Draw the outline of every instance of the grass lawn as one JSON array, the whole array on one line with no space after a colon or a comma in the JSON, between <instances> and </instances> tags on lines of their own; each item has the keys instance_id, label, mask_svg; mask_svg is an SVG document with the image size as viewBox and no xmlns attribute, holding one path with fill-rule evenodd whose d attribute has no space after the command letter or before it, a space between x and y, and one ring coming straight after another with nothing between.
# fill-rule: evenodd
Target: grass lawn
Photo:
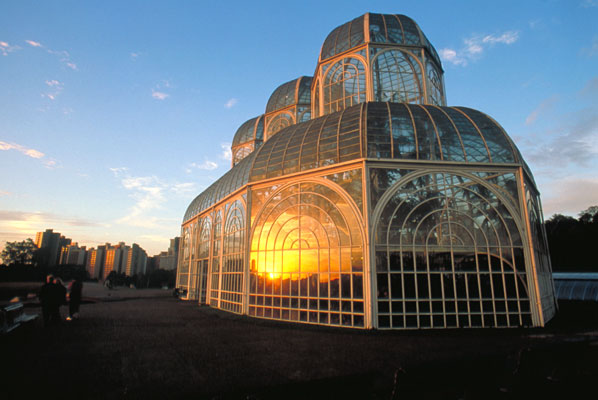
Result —
<instances>
[{"instance_id":1,"label":"grass lawn","mask_svg":"<svg viewBox=\"0 0 598 400\"><path fill-rule=\"evenodd\" d=\"M162 296L158 297L123 297L115 301L99 301L82 304L80 321L44 328L40 319L0 338L3 371L0 375L3 399L55 398L68 399L157 399L170 398L211 399L456 399L580 398L583 389L593 389L598 378L598 322L574 315L577 306L545 329L467 330L388 332L338 329L258 320L231 314ZM25 309L29 313L40 313L39 306L31 304Z\"/></svg>"}]
</instances>

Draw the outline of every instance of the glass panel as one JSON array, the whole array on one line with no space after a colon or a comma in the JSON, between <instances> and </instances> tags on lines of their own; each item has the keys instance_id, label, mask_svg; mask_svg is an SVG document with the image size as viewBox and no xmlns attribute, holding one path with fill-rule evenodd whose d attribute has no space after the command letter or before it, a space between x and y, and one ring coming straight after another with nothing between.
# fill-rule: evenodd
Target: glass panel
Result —
<instances>
[{"instance_id":1,"label":"glass panel","mask_svg":"<svg viewBox=\"0 0 598 400\"><path fill-rule=\"evenodd\" d=\"M363 321L363 306L359 311L351 310L353 301L363 301L363 251L360 230L349 229L358 225L356 217L341 196L330 188L318 183L302 183L290 185L273 192L261 206L256 218L250 255L251 277L257 284L250 286L250 295L260 294L262 280L265 293L273 294L271 305L265 305L264 318L282 318L286 315L298 315L301 321L301 314L277 314L276 304L296 310L308 308L314 310L318 323L339 324L339 318L320 311L339 311L338 299L343 298L343 310L361 315ZM256 194L259 204L265 193L271 190L264 189ZM350 313L344 323L353 324ZM288 301L287 296L296 296L298 301ZM312 318L307 315L304 321Z\"/></svg>"},{"instance_id":2,"label":"glass panel","mask_svg":"<svg viewBox=\"0 0 598 400\"><path fill-rule=\"evenodd\" d=\"M393 49L381 52L377 54L372 63L372 77L374 97L374 101L401 103L412 103L421 104L425 103L423 88L423 77L420 64L413 55L407 52Z\"/></svg>"},{"instance_id":3,"label":"glass panel","mask_svg":"<svg viewBox=\"0 0 598 400\"><path fill-rule=\"evenodd\" d=\"M332 113L365 101L366 97L365 72L365 68L362 62L358 58L347 57L331 66L324 79L323 89L324 97L324 114Z\"/></svg>"}]
</instances>

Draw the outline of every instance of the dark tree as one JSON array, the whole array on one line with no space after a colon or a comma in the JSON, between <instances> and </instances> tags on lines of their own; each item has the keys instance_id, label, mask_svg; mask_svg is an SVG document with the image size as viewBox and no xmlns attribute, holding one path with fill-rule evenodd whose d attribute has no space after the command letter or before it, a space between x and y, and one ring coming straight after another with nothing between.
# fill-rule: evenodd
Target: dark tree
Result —
<instances>
[{"instance_id":1,"label":"dark tree","mask_svg":"<svg viewBox=\"0 0 598 400\"><path fill-rule=\"evenodd\" d=\"M0 254L4 265L33 265L36 258L37 247L30 238L23 241L7 242L4 249Z\"/></svg>"},{"instance_id":2,"label":"dark tree","mask_svg":"<svg viewBox=\"0 0 598 400\"><path fill-rule=\"evenodd\" d=\"M148 281L148 286L151 287L164 287L162 286L174 287L175 282L176 278L176 274L175 271L159 269L153 271L149 274Z\"/></svg>"},{"instance_id":3,"label":"dark tree","mask_svg":"<svg viewBox=\"0 0 598 400\"><path fill-rule=\"evenodd\" d=\"M554 271L559 272L598 272L598 262L595 256L594 246L598 243L598 206L593 206L583 211L579 215L579 220L573 217L557 214L551 217L545 224L552 266Z\"/></svg>"}]
</instances>

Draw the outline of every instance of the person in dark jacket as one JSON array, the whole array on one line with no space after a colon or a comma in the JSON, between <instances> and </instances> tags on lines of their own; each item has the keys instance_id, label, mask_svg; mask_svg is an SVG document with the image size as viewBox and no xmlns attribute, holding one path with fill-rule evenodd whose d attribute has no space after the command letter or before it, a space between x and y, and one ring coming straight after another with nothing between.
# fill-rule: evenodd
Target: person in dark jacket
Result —
<instances>
[{"instance_id":1,"label":"person in dark jacket","mask_svg":"<svg viewBox=\"0 0 598 400\"><path fill-rule=\"evenodd\" d=\"M68 295L69 299L69 315L67 318L68 321L79 318L79 309L81 301L82 295L82 289L83 285L80 279L76 278L68 285L69 293Z\"/></svg>"},{"instance_id":2,"label":"person in dark jacket","mask_svg":"<svg viewBox=\"0 0 598 400\"><path fill-rule=\"evenodd\" d=\"M51 319L53 300L54 284L54 278L51 274L46 277L46 282L41 288L39 295L42 311L44 326L49 326Z\"/></svg>"},{"instance_id":3,"label":"person in dark jacket","mask_svg":"<svg viewBox=\"0 0 598 400\"><path fill-rule=\"evenodd\" d=\"M60 323L62 320L60 312L60 306L67 304L66 295L67 291L62 282L59 278L55 277L54 280L55 289L52 291L54 292L53 299L51 315L51 319L58 323Z\"/></svg>"}]
</instances>

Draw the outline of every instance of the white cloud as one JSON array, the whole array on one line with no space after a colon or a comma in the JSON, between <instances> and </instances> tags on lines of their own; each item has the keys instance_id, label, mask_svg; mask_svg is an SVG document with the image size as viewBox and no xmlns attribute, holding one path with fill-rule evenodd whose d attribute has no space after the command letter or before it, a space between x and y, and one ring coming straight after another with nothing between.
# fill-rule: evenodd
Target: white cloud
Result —
<instances>
[{"instance_id":1,"label":"white cloud","mask_svg":"<svg viewBox=\"0 0 598 400\"><path fill-rule=\"evenodd\" d=\"M558 95L554 95L549 98L545 100L535 109L529 114L525 121L525 125L530 125L534 123L540 115L552 109L554 105L558 102Z\"/></svg>"},{"instance_id":2,"label":"white cloud","mask_svg":"<svg viewBox=\"0 0 598 400\"><path fill-rule=\"evenodd\" d=\"M152 228L157 227L157 217L149 215L149 212L160 208L166 201L164 194L166 185L155 176L143 177L137 177L127 176L121 179L121 183L122 187L131 192L130 197L135 200L135 204L129 209L128 214L116 221L119 223L134 226Z\"/></svg>"},{"instance_id":3,"label":"white cloud","mask_svg":"<svg viewBox=\"0 0 598 400\"><path fill-rule=\"evenodd\" d=\"M457 52L453 49L447 48L443 48L445 49L440 49L439 53L442 60L447 61L455 65L466 65L467 61L462 57L457 55Z\"/></svg>"},{"instance_id":4,"label":"white cloud","mask_svg":"<svg viewBox=\"0 0 598 400\"><path fill-rule=\"evenodd\" d=\"M14 150L18 151L27 156L32 158L39 159L44 157L44 153L34 149L31 149L15 143L9 143L0 141L0 150L8 151L9 150Z\"/></svg>"},{"instance_id":5,"label":"white cloud","mask_svg":"<svg viewBox=\"0 0 598 400\"><path fill-rule=\"evenodd\" d=\"M33 235L37 232L43 230L49 226L56 228L63 226L78 227L99 227L104 225L98 222L67 215L60 215L52 213L40 211L36 211L0 210L0 231L10 231L12 235Z\"/></svg>"},{"instance_id":6,"label":"white cloud","mask_svg":"<svg viewBox=\"0 0 598 400\"><path fill-rule=\"evenodd\" d=\"M482 53L484 49L483 48L479 39L469 38L471 39L465 39L464 42L465 46L464 50L465 54L471 57Z\"/></svg>"},{"instance_id":7,"label":"white cloud","mask_svg":"<svg viewBox=\"0 0 598 400\"><path fill-rule=\"evenodd\" d=\"M228 109L232 108L234 106L238 103L238 100L235 98L231 98L225 103L224 107Z\"/></svg>"},{"instance_id":8,"label":"white cloud","mask_svg":"<svg viewBox=\"0 0 598 400\"><path fill-rule=\"evenodd\" d=\"M167 80L163 80L161 83L157 84L151 89L152 91L152 97L159 100L164 100L169 97L170 97L170 94L166 93L167 92L162 89L171 89L172 87L171 83Z\"/></svg>"},{"instance_id":9,"label":"white cloud","mask_svg":"<svg viewBox=\"0 0 598 400\"><path fill-rule=\"evenodd\" d=\"M165 206L170 200L186 195L194 190L194 183L169 183L155 176L134 176L130 174L128 169L124 167L109 168L120 182L120 186L129 193L129 197L133 200L133 205L128 208L125 215L115 221L116 223L133 227L139 227L149 229L159 229L163 231L169 230L177 221L163 218Z\"/></svg>"},{"instance_id":10,"label":"white cloud","mask_svg":"<svg viewBox=\"0 0 598 400\"><path fill-rule=\"evenodd\" d=\"M163 92L156 91L152 89L152 96L154 99L163 100L164 100L170 96L170 95Z\"/></svg>"},{"instance_id":11,"label":"white cloud","mask_svg":"<svg viewBox=\"0 0 598 400\"><path fill-rule=\"evenodd\" d=\"M44 163L47 168L53 168L57 166L57 162L54 160L48 160Z\"/></svg>"},{"instance_id":12,"label":"white cloud","mask_svg":"<svg viewBox=\"0 0 598 400\"><path fill-rule=\"evenodd\" d=\"M59 56L63 58L62 62L63 61L66 61L70 56L70 55L66 50L62 50L58 51L58 50L47 49L46 51L50 54Z\"/></svg>"},{"instance_id":13,"label":"white cloud","mask_svg":"<svg viewBox=\"0 0 598 400\"><path fill-rule=\"evenodd\" d=\"M128 168L124 167L115 167L113 168L109 168L110 171L113 172L114 176L117 177L118 177L124 174L128 171Z\"/></svg>"},{"instance_id":14,"label":"white cloud","mask_svg":"<svg viewBox=\"0 0 598 400\"><path fill-rule=\"evenodd\" d=\"M469 62L474 61L480 58L488 46L493 46L497 44L501 44L510 45L516 42L519 38L519 31L506 31L501 34L495 35L491 34L485 35L473 35L469 38L463 39L463 44L462 48L458 50L451 48L444 48L439 51L442 60L458 66L466 66Z\"/></svg>"},{"instance_id":15,"label":"white cloud","mask_svg":"<svg viewBox=\"0 0 598 400\"><path fill-rule=\"evenodd\" d=\"M189 164L186 169L186 173L191 173L193 169L206 170L213 170L217 168L218 168L218 164L212 161L207 160L200 164L194 162Z\"/></svg>"},{"instance_id":16,"label":"white cloud","mask_svg":"<svg viewBox=\"0 0 598 400\"><path fill-rule=\"evenodd\" d=\"M507 31L499 36L493 35L489 35L485 36L482 40L483 43L492 43L490 44L501 43L509 45L516 42L519 37L519 33L516 31Z\"/></svg>"},{"instance_id":17,"label":"white cloud","mask_svg":"<svg viewBox=\"0 0 598 400\"><path fill-rule=\"evenodd\" d=\"M41 44L41 43L31 40L25 40L25 42L34 47L44 47Z\"/></svg>"},{"instance_id":18,"label":"white cloud","mask_svg":"<svg viewBox=\"0 0 598 400\"><path fill-rule=\"evenodd\" d=\"M50 99L51 100L55 100L60 93L62 92L63 88L63 84L60 82L56 80L46 80L46 85L54 90L53 92L47 93L42 94L42 97L45 97Z\"/></svg>"},{"instance_id":19,"label":"white cloud","mask_svg":"<svg viewBox=\"0 0 598 400\"><path fill-rule=\"evenodd\" d=\"M9 52L10 53L20 49L20 47L18 46L13 46L9 45L9 43L2 41L0 41L0 52L3 56L7 56Z\"/></svg>"},{"instance_id":20,"label":"white cloud","mask_svg":"<svg viewBox=\"0 0 598 400\"><path fill-rule=\"evenodd\" d=\"M226 160L231 161L232 160L232 156L231 143L221 143L221 147L222 151L221 158Z\"/></svg>"},{"instance_id":21,"label":"white cloud","mask_svg":"<svg viewBox=\"0 0 598 400\"><path fill-rule=\"evenodd\" d=\"M43 49L48 53L59 57L60 61L67 67L73 70L77 71L78 69L77 65L72 61L70 55L67 51L63 50L57 51L59 50L54 50L46 47L39 42L32 40L25 40L26 43L33 47Z\"/></svg>"},{"instance_id":22,"label":"white cloud","mask_svg":"<svg viewBox=\"0 0 598 400\"><path fill-rule=\"evenodd\" d=\"M191 193L195 193L197 191L195 185L195 183L177 183L179 184L175 184L171 187L171 191L175 193L177 195L183 195Z\"/></svg>"}]
</instances>

